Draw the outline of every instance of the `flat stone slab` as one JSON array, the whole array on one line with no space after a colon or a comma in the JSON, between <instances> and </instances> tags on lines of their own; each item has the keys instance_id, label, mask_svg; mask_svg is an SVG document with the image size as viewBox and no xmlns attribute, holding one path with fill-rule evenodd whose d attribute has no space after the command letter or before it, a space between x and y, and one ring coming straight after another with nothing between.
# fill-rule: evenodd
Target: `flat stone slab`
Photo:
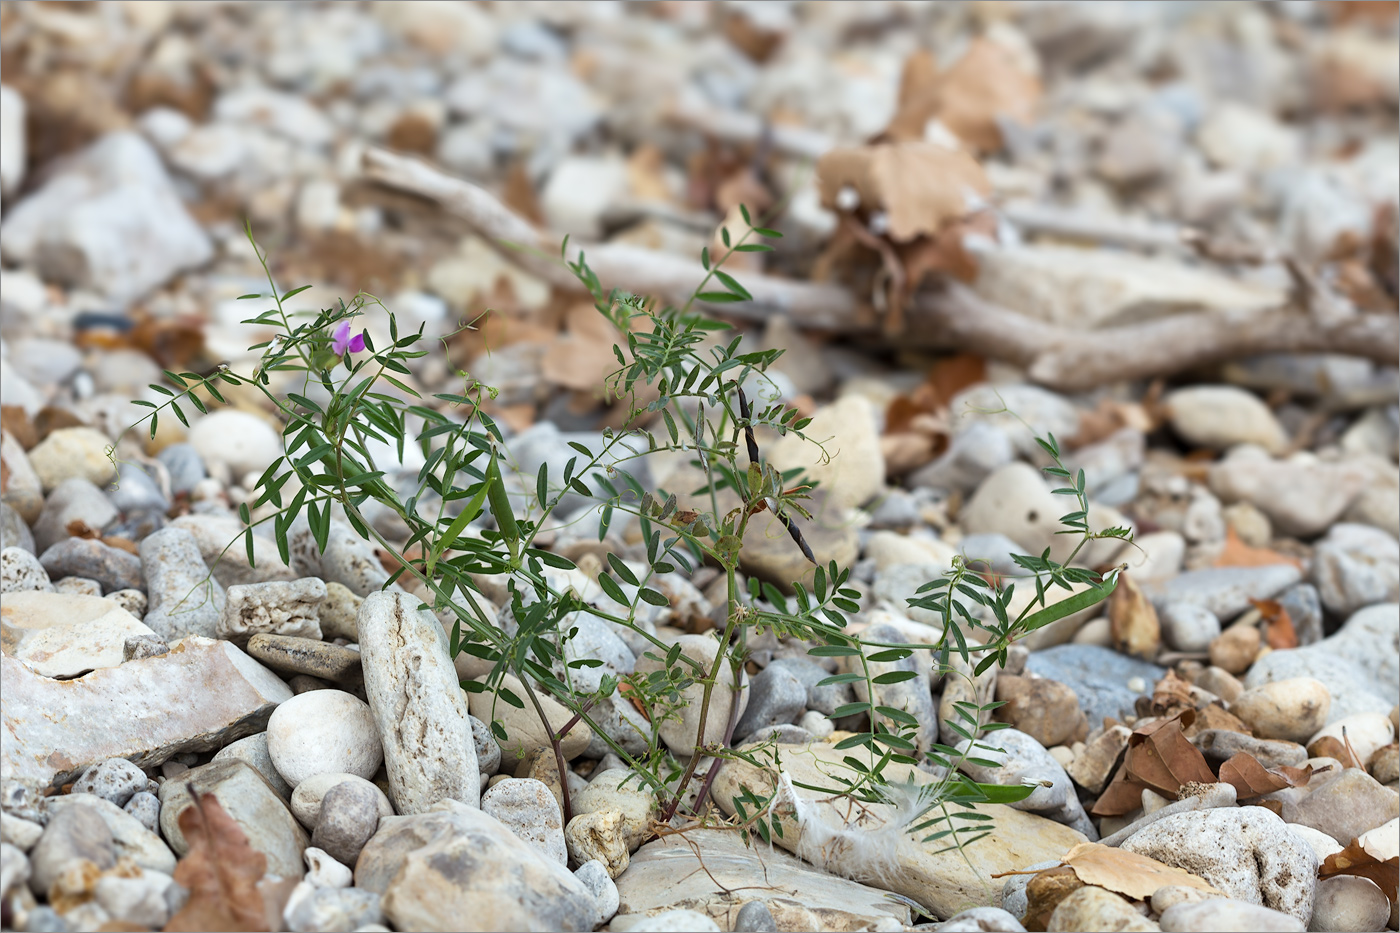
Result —
<instances>
[{"instance_id":1,"label":"flat stone slab","mask_svg":"<svg viewBox=\"0 0 1400 933\"><path fill-rule=\"evenodd\" d=\"M38 675L54 678L73 678L102 668L115 668L123 662L124 643L128 637L139 635L155 636L151 630L114 600L100 597L39 591L7 593L0 609L0 651L23 662Z\"/></svg>"},{"instance_id":2,"label":"flat stone slab","mask_svg":"<svg viewBox=\"0 0 1400 933\"><path fill-rule=\"evenodd\" d=\"M126 758L142 768L157 766L177 754L214 750L238 738L262 731L276 706L294 695L282 680L230 643L192 635L180 641L166 654L97 671L80 678L60 681L40 676L12 657L0 656L0 781L16 781L36 788L74 780L86 766L114 757Z\"/></svg>"},{"instance_id":3,"label":"flat stone slab","mask_svg":"<svg viewBox=\"0 0 1400 933\"><path fill-rule=\"evenodd\" d=\"M754 899L765 904L781 929L827 931L865 929L882 920L894 920L904 926L910 922L910 907L885 891L818 870L781 849L757 842L747 848L737 832L703 829L661 838L643 846L632 856L629 867L616 879L620 898L619 914L654 914L673 909L690 909L709 916L723 929L732 929L742 907Z\"/></svg>"}]
</instances>

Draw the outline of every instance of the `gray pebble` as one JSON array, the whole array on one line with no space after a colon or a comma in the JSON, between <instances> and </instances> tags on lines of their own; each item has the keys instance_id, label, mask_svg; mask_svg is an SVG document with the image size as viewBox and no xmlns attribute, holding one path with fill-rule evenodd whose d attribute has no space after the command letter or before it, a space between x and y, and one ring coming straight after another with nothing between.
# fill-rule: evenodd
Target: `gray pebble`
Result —
<instances>
[{"instance_id":1,"label":"gray pebble","mask_svg":"<svg viewBox=\"0 0 1400 933\"><path fill-rule=\"evenodd\" d=\"M159 833L159 801L156 794L144 790L133 794L124 806L123 810L141 822L145 827L154 833Z\"/></svg>"},{"instance_id":2,"label":"gray pebble","mask_svg":"<svg viewBox=\"0 0 1400 933\"><path fill-rule=\"evenodd\" d=\"M775 919L767 906L761 901L754 900L747 903L740 909L734 922L733 930L737 933L775 933L778 929Z\"/></svg>"},{"instance_id":3,"label":"gray pebble","mask_svg":"<svg viewBox=\"0 0 1400 933\"><path fill-rule=\"evenodd\" d=\"M107 598L116 602L124 609L139 620L145 617L148 606L148 601L144 592L138 589L121 589L106 594Z\"/></svg>"},{"instance_id":4,"label":"gray pebble","mask_svg":"<svg viewBox=\"0 0 1400 933\"><path fill-rule=\"evenodd\" d=\"M159 636L170 640L191 634L217 638L217 628L226 600L224 588L211 574L201 555L194 536L188 531L171 527L146 537L140 544L141 562L145 577L150 605L143 622Z\"/></svg>"},{"instance_id":5,"label":"gray pebble","mask_svg":"<svg viewBox=\"0 0 1400 933\"><path fill-rule=\"evenodd\" d=\"M1139 693L1128 686L1129 682L1139 679L1150 686L1165 676L1165 668L1131 658L1105 647L1081 644L1068 644L1031 652L1026 664L1026 671L1067 685L1074 691L1091 725L1096 726L1107 716L1121 721L1136 715L1135 702Z\"/></svg>"},{"instance_id":6,"label":"gray pebble","mask_svg":"<svg viewBox=\"0 0 1400 933\"><path fill-rule=\"evenodd\" d=\"M123 806L136 792L146 790L148 777L143 770L125 758L109 758L101 763L91 766L74 783L71 793L88 793L107 800L118 806Z\"/></svg>"},{"instance_id":7,"label":"gray pebble","mask_svg":"<svg viewBox=\"0 0 1400 933\"><path fill-rule=\"evenodd\" d=\"M347 781L332 788L324 796L318 821L312 836L312 845L323 850L342 864L353 866L361 850L377 829L379 818L378 800L372 789L356 782Z\"/></svg>"},{"instance_id":8,"label":"gray pebble","mask_svg":"<svg viewBox=\"0 0 1400 933\"><path fill-rule=\"evenodd\" d=\"M32 554L35 550L35 542L33 534L21 515L7 502L0 502L0 548L18 547Z\"/></svg>"},{"instance_id":9,"label":"gray pebble","mask_svg":"<svg viewBox=\"0 0 1400 933\"><path fill-rule=\"evenodd\" d=\"M770 726L793 723L806 709L808 691L800 679L788 667L771 664L750 680L749 702L734 731L736 741Z\"/></svg>"},{"instance_id":10,"label":"gray pebble","mask_svg":"<svg viewBox=\"0 0 1400 933\"><path fill-rule=\"evenodd\" d=\"M54 582L54 592L62 594L89 596L100 598L102 594L102 586L98 581L78 576L66 576Z\"/></svg>"},{"instance_id":11,"label":"gray pebble","mask_svg":"<svg viewBox=\"0 0 1400 933\"><path fill-rule=\"evenodd\" d=\"M620 896L615 883L610 876L604 863L598 859L590 859L575 870L574 875L589 891L593 895L598 911L594 924L595 927L609 922L616 913L620 904Z\"/></svg>"},{"instance_id":12,"label":"gray pebble","mask_svg":"<svg viewBox=\"0 0 1400 933\"><path fill-rule=\"evenodd\" d=\"M169 652L169 646L165 640L154 635L141 635L127 636L123 648L123 662L136 661L163 655Z\"/></svg>"},{"instance_id":13,"label":"gray pebble","mask_svg":"<svg viewBox=\"0 0 1400 933\"><path fill-rule=\"evenodd\" d=\"M1308 758L1307 750L1301 745L1290 741L1262 739L1228 730L1210 729L1198 732L1191 740L1202 753L1208 762L1220 764L1237 754L1244 753L1251 755L1266 768L1284 766L1301 767Z\"/></svg>"},{"instance_id":14,"label":"gray pebble","mask_svg":"<svg viewBox=\"0 0 1400 933\"><path fill-rule=\"evenodd\" d=\"M111 831L99 813L91 807L80 804L64 807L51 817L43 835L30 854L31 868L30 889L37 896L46 896L51 885L69 864L78 859L85 859L95 864L100 871L114 867L116 860L115 845Z\"/></svg>"},{"instance_id":15,"label":"gray pebble","mask_svg":"<svg viewBox=\"0 0 1400 933\"><path fill-rule=\"evenodd\" d=\"M122 514L153 512L163 513L169 510L170 504L159 484L142 465L129 461L121 461L118 466L118 477L106 490L107 498Z\"/></svg>"},{"instance_id":16,"label":"gray pebble","mask_svg":"<svg viewBox=\"0 0 1400 933\"><path fill-rule=\"evenodd\" d=\"M476 748L477 759L479 772L485 776L494 775L499 770L502 757L500 747L487 725L480 720L473 716L469 716Z\"/></svg>"},{"instance_id":17,"label":"gray pebble","mask_svg":"<svg viewBox=\"0 0 1400 933\"><path fill-rule=\"evenodd\" d=\"M1317 588L1310 583L1300 583L1286 590L1276 598L1288 613L1300 646L1314 644L1323 638L1323 614L1321 598Z\"/></svg>"},{"instance_id":18,"label":"gray pebble","mask_svg":"<svg viewBox=\"0 0 1400 933\"><path fill-rule=\"evenodd\" d=\"M247 643L247 654L275 669L291 674L300 674L336 682L354 681L360 679L361 659L358 651L313 639L263 633L252 636Z\"/></svg>"},{"instance_id":19,"label":"gray pebble","mask_svg":"<svg viewBox=\"0 0 1400 933\"><path fill-rule=\"evenodd\" d=\"M272 761L268 748L267 733L264 731L235 741L226 746L213 756L213 761L235 758L245 761L261 774L285 802L290 800L293 789L277 771Z\"/></svg>"},{"instance_id":20,"label":"gray pebble","mask_svg":"<svg viewBox=\"0 0 1400 933\"><path fill-rule=\"evenodd\" d=\"M95 531L100 531L117 518L119 513L97 486L85 479L75 477L63 481L49 493L42 511L33 528L36 550L41 553L70 535L66 528L71 521L80 520Z\"/></svg>"},{"instance_id":21,"label":"gray pebble","mask_svg":"<svg viewBox=\"0 0 1400 933\"><path fill-rule=\"evenodd\" d=\"M1221 634L1221 622L1208 608L1191 603L1173 602L1165 605L1159 611L1162 636L1167 645L1179 651L1190 652L1207 651L1212 640Z\"/></svg>"},{"instance_id":22,"label":"gray pebble","mask_svg":"<svg viewBox=\"0 0 1400 933\"><path fill-rule=\"evenodd\" d=\"M26 922L23 929L26 933L67 933L69 928L67 922L55 911L46 905L40 905L28 911Z\"/></svg>"},{"instance_id":23,"label":"gray pebble","mask_svg":"<svg viewBox=\"0 0 1400 933\"><path fill-rule=\"evenodd\" d=\"M165 447L156 458L166 467L170 477L171 492L176 495L191 492L197 483L208 475L205 465L196 449L188 443L179 443Z\"/></svg>"},{"instance_id":24,"label":"gray pebble","mask_svg":"<svg viewBox=\"0 0 1400 933\"><path fill-rule=\"evenodd\" d=\"M85 577L100 582L103 592L125 589L139 589L143 587L141 559L135 555L121 549L109 546L98 540L70 537L48 548L39 558L51 579L67 576Z\"/></svg>"}]
</instances>

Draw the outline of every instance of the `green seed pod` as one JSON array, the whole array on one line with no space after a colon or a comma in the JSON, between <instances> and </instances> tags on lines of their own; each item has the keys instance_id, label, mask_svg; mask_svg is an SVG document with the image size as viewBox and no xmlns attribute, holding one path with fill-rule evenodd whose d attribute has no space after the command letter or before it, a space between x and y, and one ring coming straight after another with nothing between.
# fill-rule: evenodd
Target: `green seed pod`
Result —
<instances>
[{"instance_id":1,"label":"green seed pod","mask_svg":"<svg viewBox=\"0 0 1400 933\"><path fill-rule=\"evenodd\" d=\"M507 493L496 455L494 451L486 474L487 496L491 512L505 541L513 548L520 538L520 534Z\"/></svg>"}]
</instances>

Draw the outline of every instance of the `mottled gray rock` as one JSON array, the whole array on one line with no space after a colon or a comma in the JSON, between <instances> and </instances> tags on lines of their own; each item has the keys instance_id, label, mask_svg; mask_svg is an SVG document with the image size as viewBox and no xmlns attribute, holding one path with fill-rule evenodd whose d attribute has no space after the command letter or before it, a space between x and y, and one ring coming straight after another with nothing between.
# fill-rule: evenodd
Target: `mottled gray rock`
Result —
<instances>
[{"instance_id":1,"label":"mottled gray rock","mask_svg":"<svg viewBox=\"0 0 1400 933\"><path fill-rule=\"evenodd\" d=\"M31 787L65 782L78 776L87 766L114 757L127 758L140 767L155 767L181 753L217 749L237 738L263 730L275 706L293 695L287 685L231 644L192 637L167 654L96 671L75 681L59 682L36 675L10 656L0 656L5 694L0 733L0 780L14 780ZM140 697L142 716L127 714L132 697ZM84 723L84 729L72 729L73 722ZM204 698L198 703L189 702L194 695Z\"/></svg>"},{"instance_id":2,"label":"mottled gray rock","mask_svg":"<svg viewBox=\"0 0 1400 933\"><path fill-rule=\"evenodd\" d=\"M313 830L320 820L321 808L329 791L343 783L353 783L370 792L377 802L377 812L380 818L395 816L394 810L387 796L379 786L360 776L346 772L321 772L307 778L297 785L290 798L290 807L293 814L308 830Z\"/></svg>"},{"instance_id":3,"label":"mottled gray rock","mask_svg":"<svg viewBox=\"0 0 1400 933\"><path fill-rule=\"evenodd\" d=\"M1128 657L1101 646L1073 644L1054 647L1032 653L1026 664L1026 671L1068 685L1076 693L1092 727L1099 726L1105 716L1123 721L1136 714L1134 704L1139 692L1128 686L1130 681L1141 680L1150 686L1166 674L1164 668Z\"/></svg>"},{"instance_id":4,"label":"mottled gray rock","mask_svg":"<svg viewBox=\"0 0 1400 933\"><path fill-rule=\"evenodd\" d=\"M980 906L961 911L947 920L934 926L937 933L1025 933L1025 929L1017 918L1004 909L990 906Z\"/></svg>"},{"instance_id":5,"label":"mottled gray rock","mask_svg":"<svg viewBox=\"0 0 1400 933\"><path fill-rule=\"evenodd\" d=\"M150 474L159 468L148 468L131 461L118 461L117 478L106 489L106 494L115 507L124 514L147 512L163 513L169 510L171 504L162 491L158 481Z\"/></svg>"},{"instance_id":6,"label":"mottled gray rock","mask_svg":"<svg viewBox=\"0 0 1400 933\"><path fill-rule=\"evenodd\" d=\"M7 841L0 842L0 898L8 899L12 889L16 889L28 881L31 873L31 866L25 851Z\"/></svg>"},{"instance_id":7,"label":"mottled gray rock","mask_svg":"<svg viewBox=\"0 0 1400 933\"><path fill-rule=\"evenodd\" d=\"M147 537L139 545L150 606L143 621L156 634L168 640L192 634L217 639L219 622L225 608L226 598L224 588L210 573L193 536L182 528L169 527Z\"/></svg>"},{"instance_id":8,"label":"mottled gray rock","mask_svg":"<svg viewBox=\"0 0 1400 933\"><path fill-rule=\"evenodd\" d=\"M499 821L518 837L536 848L548 858L566 866L568 859L561 809L551 789L541 781L528 778L511 778L495 784L482 795L481 806L483 812Z\"/></svg>"},{"instance_id":9,"label":"mottled gray rock","mask_svg":"<svg viewBox=\"0 0 1400 933\"><path fill-rule=\"evenodd\" d=\"M374 790L361 784L347 781L333 786L322 798L320 812L311 841L313 846L321 849L343 864L352 865L377 828L380 820L379 803Z\"/></svg>"},{"instance_id":10,"label":"mottled gray rock","mask_svg":"<svg viewBox=\"0 0 1400 933\"><path fill-rule=\"evenodd\" d=\"M159 812L160 806L158 796L148 791L141 791L133 795L123 807L123 811L129 814L145 828L153 833L159 832Z\"/></svg>"},{"instance_id":11,"label":"mottled gray rock","mask_svg":"<svg viewBox=\"0 0 1400 933\"><path fill-rule=\"evenodd\" d=\"M1209 762L1220 764L1239 753L1250 754L1266 768L1282 766L1301 767L1308 758L1306 748L1298 743L1281 740L1258 738L1242 733L1219 729L1200 730L1191 740Z\"/></svg>"},{"instance_id":12,"label":"mottled gray rock","mask_svg":"<svg viewBox=\"0 0 1400 933\"><path fill-rule=\"evenodd\" d=\"M565 868L517 837L495 819L456 800L445 799L428 812L386 819L357 860L355 878L357 888L382 893L385 918L396 929L458 929L467 915L478 929L592 930L597 908L593 894Z\"/></svg>"},{"instance_id":13,"label":"mottled gray rock","mask_svg":"<svg viewBox=\"0 0 1400 933\"><path fill-rule=\"evenodd\" d=\"M1386 531L1361 524L1338 523L1317 543L1312 568L1312 580L1316 585L1323 604L1330 613L1348 615L1366 606L1400 599L1400 543Z\"/></svg>"},{"instance_id":14,"label":"mottled gray rock","mask_svg":"<svg viewBox=\"0 0 1400 933\"><path fill-rule=\"evenodd\" d=\"M111 758L87 769L73 785L72 792L92 794L109 801L118 806L123 806L133 794L146 789L149 782L145 772L124 758Z\"/></svg>"},{"instance_id":15,"label":"mottled gray rock","mask_svg":"<svg viewBox=\"0 0 1400 933\"><path fill-rule=\"evenodd\" d=\"M616 914L620 900L617 888L604 863L597 859L591 859L582 864L574 871L574 875L589 891L593 895L597 909L594 927L607 923Z\"/></svg>"},{"instance_id":16,"label":"mottled gray rock","mask_svg":"<svg viewBox=\"0 0 1400 933\"><path fill-rule=\"evenodd\" d=\"M970 425L954 438L947 451L935 460L913 472L906 480L911 488L927 488L970 493L993 471L1011 461L1015 453L1012 442L1005 432L990 424L979 421Z\"/></svg>"},{"instance_id":17,"label":"mottled gray rock","mask_svg":"<svg viewBox=\"0 0 1400 933\"><path fill-rule=\"evenodd\" d=\"M777 933L778 929L776 922L771 912L763 902L755 900L749 902L740 908L739 912L735 919L733 929L737 933L741 931L748 933Z\"/></svg>"},{"instance_id":18,"label":"mottled gray rock","mask_svg":"<svg viewBox=\"0 0 1400 933\"><path fill-rule=\"evenodd\" d=\"M139 634L126 637L123 643L123 663L136 660L142 660L166 654L170 651L169 645L166 641L153 634Z\"/></svg>"},{"instance_id":19,"label":"mottled gray rock","mask_svg":"<svg viewBox=\"0 0 1400 933\"><path fill-rule=\"evenodd\" d=\"M98 581L86 578L74 576L61 577L54 582L54 591L60 594L102 597L102 586Z\"/></svg>"},{"instance_id":20,"label":"mottled gray rock","mask_svg":"<svg viewBox=\"0 0 1400 933\"><path fill-rule=\"evenodd\" d=\"M70 807L83 807L96 813L106 825L114 844L116 856L125 858L144 868L168 874L174 870L177 861L174 854L154 829L110 801L85 793L74 793L50 798L48 804L51 815Z\"/></svg>"},{"instance_id":21,"label":"mottled gray rock","mask_svg":"<svg viewBox=\"0 0 1400 933\"><path fill-rule=\"evenodd\" d=\"M296 900L284 916L289 929L294 933L333 933L337 931L366 930L374 928L385 929L381 925L384 918L380 894L355 888L319 888Z\"/></svg>"},{"instance_id":22,"label":"mottled gray rock","mask_svg":"<svg viewBox=\"0 0 1400 933\"><path fill-rule=\"evenodd\" d=\"M116 590L109 593L105 597L116 603L138 620L143 619L147 611L149 602L143 590L133 588Z\"/></svg>"},{"instance_id":23,"label":"mottled gray rock","mask_svg":"<svg viewBox=\"0 0 1400 933\"><path fill-rule=\"evenodd\" d=\"M320 556L320 575L327 583L334 582L342 584L358 596L365 597L382 589L389 578L389 574L378 559L374 545L356 534L348 524L333 521L325 550Z\"/></svg>"},{"instance_id":24,"label":"mottled gray rock","mask_svg":"<svg viewBox=\"0 0 1400 933\"><path fill-rule=\"evenodd\" d=\"M1382 785L1362 769L1350 767L1336 776L1310 783L1306 788L1290 788L1291 793L1278 792L1269 796L1282 804L1282 818L1288 822L1310 827L1330 836L1342 845L1400 816L1400 795L1392 788Z\"/></svg>"},{"instance_id":25,"label":"mottled gray rock","mask_svg":"<svg viewBox=\"0 0 1400 933\"><path fill-rule=\"evenodd\" d=\"M52 580L65 576L77 576L99 581L104 593L125 589L142 589L143 585L141 560L134 554L105 544L98 540L71 537L55 544L43 552L39 559Z\"/></svg>"},{"instance_id":26,"label":"mottled gray rock","mask_svg":"<svg viewBox=\"0 0 1400 933\"><path fill-rule=\"evenodd\" d=\"M322 636L318 618L319 605L326 595L325 582L313 576L291 581L271 581L259 583L231 585L227 591L227 603L219 624L219 637L225 638L243 646L251 636L262 633L319 640Z\"/></svg>"},{"instance_id":27,"label":"mottled gray rock","mask_svg":"<svg viewBox=\"0 0 1400 933\"><path fill-rule=\"evenodd\" d=\"M302 853L311 841L277 794L254 768L239 759L226 759L188 770L177 780L166 781L160 788L161 811L160 823L163 834L177 854L183 857L190 849L178 824L179 814L194 803L187 789L191 786L200 793L213 793L223 808L245 833L252 848L265 854L268 860L267 871L285 878L300 878L303 873Z\"/></svg>"},{"instance_id":28,"label":"mottled gray rock","mask_svg":"<svg viewBox=\"0 0 1400 933\"><path fill-rule=\"evenodd\" d=\"M33 532L36 550L41 553L69 536L67 529L70 522L80 521L99 533L120 514L97 486L84 478L72 478L62 482L47 495L42 510L33 526Z\"/></svg>"},{"instance_id":29,"label":"mottled gray rock","mask_svg":"<svg viewBox=\"0 0 1400 933\"><path fill-rule=\"evenodd\" d=\"M1308 929L1325 933L1344 933L1348 931L1385 929L1391 916L1391 906L1386 895L1376 883L1368 878L1352 875L1338 875L1319 880L1313 913Z\"/></svg>"},{"instance_id":30,"label":"mottled gray rock","mask_svg":"<svg viewBox=\"0 0 1400 933\"><path fill-rule=\"evenodd\" d=\"M420 599L406 594L374 593L362 603L358 623L365 687L381 741L395 809L402 814L422 813L438 801L451 798L475 807L479 802L480 784L474 741L467 708L440 624L429 614L419 611Z\"/></svg>"},{"instance_id":31,"label":"mottled gray rock","mask_svg":"<svg viewBox=\"0 0 1400 933\"><path fill-rule=\"evenodd\" d=\"M487 725L474 716L469 716L476 752L478 768L481 774L488 776L494 775L500 769L502 755L500 747Z\"/></svg>"},{"instance_id":32,"label":"mottled gray rock","mask_svg":"<svg viewBox=\"0 0 1400 933\"><path fill-rule=\"evenodd\" d=\"M0 553L0 594L33 591L53 592L54 588L49 576L37 557L31 551L16 547L5 547Z\"/></svg>"},{"instance_id":33,"label":"mottled gray rock","mask_svg":"<svg viewBox=\"0 0 1400 933\"><path fill-rule=\"evenodd\" d=\"M1312 913L1318 859L1311 848L1289 830L1282 819L1262 807L1200 810L1166 817L1137 832L1123 843L1122 848L1193 873L1234 899L1282 911L1305 923Z\"/></svg>"},{"instance_id":34,"label":"mottled gray rock","mask_svg":"<svg viewBox=\"0 0 1400 933\"><path fill-rule=\"evenodd\" d=\"M138 877L107 876L99 879L94 887L95 903L117 922L148 928L160 928L166 924L171 913L166 894L174 882L169 874L145 869Z\"/></svg>"}]
</instances>

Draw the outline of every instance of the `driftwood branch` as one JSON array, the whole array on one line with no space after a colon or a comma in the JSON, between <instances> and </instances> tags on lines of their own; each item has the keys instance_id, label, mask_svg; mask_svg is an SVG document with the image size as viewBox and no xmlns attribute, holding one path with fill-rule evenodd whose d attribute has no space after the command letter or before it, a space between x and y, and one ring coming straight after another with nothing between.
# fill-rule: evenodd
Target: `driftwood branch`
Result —
<instances>
[{"instance_id":1,"label":"driftwood branch","mask_svg":"<svg viewBox=\"0 0 1400 933\"><path fill-rule=\"evenodd\" d=\"M1322 318L1291 306L1259 311L1185 313L1139 324L1089 331L1063 328L987 302L966 286L951 284L941 290L917 295L907 313L906 329L897 341L906 346L964 350L1023 366L1032 380L1058 390L1080 390L1114 382L1171 375L1197 366L1266 353L1285 352L1343 353L1394 366L1400 341L1400 318L1390 314L1357 314ZM552 285L571 290L582 287L559 259L557 237L539 231L482 188L447 175L419 161L372 148L363 157L368 179L429 199L465 221L508 260ZM755 301L722 306L725 316L759 320L781 313L800 326L843 336L880 339L879 320L866 303L839 286L747 273L743 280ZM587 259L605 288L620 288L680 304L689 298L699 278L697 261L621 243L586 246Z\"/></svg>"}]
</instances>

